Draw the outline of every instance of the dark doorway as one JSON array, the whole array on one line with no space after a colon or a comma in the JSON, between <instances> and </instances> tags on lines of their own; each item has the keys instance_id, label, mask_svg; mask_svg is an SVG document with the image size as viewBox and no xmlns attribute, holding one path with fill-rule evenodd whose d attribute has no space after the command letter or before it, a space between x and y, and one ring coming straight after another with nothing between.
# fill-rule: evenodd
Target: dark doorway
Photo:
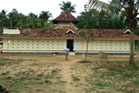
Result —
<instances>
[{"instance_id":1,"label":"dark doorway","mask_svg":"<svg viewBox=\"0 0 139 93\"><path fill-rule=\"evenodd\" d=\"M71 53L73 50L73 40L67 40L67 47Z\"/></svg>"}]
</instances>

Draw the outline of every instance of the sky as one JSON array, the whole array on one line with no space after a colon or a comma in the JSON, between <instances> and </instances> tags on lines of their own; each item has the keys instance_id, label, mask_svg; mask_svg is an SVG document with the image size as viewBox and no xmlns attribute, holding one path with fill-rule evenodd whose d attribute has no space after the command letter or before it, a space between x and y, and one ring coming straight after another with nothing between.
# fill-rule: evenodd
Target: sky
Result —
<instances>
[{"instance_id":1,"label":"sky","mask_svg":"<svg viewBox=\"0 0 139 93\"><path fill-rule=\"evenodd\" d=\"M76 17L83 11L84 11L84 5L88 3L88 0L1 0L0 5L0 12L3 9L7 11L8 12L12 11L13 8L17 9L19 13L23 13L23 14L27 15L31 12L36 14L39 15L41 11L49 11L53 15L52 19L57 17L61 12L59 4L63 1L68 2L66 1L71 1L73 5L74 4L76 5L75 9L76 11L77 12L72 14ZM102 0L100 1L108 2L108 0Z\"/></svg>"}]
</instances>

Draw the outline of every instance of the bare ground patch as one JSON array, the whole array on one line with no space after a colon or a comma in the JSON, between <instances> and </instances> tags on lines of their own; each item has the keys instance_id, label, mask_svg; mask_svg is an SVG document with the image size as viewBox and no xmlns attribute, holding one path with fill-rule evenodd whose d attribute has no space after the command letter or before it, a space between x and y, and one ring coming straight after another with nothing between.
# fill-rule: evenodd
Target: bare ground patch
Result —
<instances>
[{"instance_id":1,"label":"bare ground patch","mask_svg":"<svg viewBox=\"0 0 139 93\"><path fill-rule=\"evenodd\" d=\"M125 55L121 56L117 55L109 55L109 62L107 63L98 63L98 56L96 55L89 55L87 59L90 60L88 63L79 63L79 61L83 59L81 55L75 56L69 56L68 61L65 61L65 56L63 55L31 55L0 55L0 85L4 86L7 89L12 93L119 93L138 93L139 91L139 60L138 62L139 58L137 55L136 58L137 67L136 69L132 69L128 64L128 60L129 56Z\"/></svg>"}]
</instances>

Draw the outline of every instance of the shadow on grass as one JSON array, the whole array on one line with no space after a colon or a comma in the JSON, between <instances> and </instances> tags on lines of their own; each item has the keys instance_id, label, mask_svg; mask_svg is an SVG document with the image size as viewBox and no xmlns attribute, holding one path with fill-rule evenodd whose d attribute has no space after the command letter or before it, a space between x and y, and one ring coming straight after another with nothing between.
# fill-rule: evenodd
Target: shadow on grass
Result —
<instances>
[{"instance_id":1,"label":"shadow on grass","mask_svg":"<svg viewBox=\"0 0 139 93\"><path fill-rule=\"evenodd\" d=\"M88 61L87 59L87 61L81 60L82 61L78 61L78 63L92 63L92 61Z\"/></svg>"}]
</instances>

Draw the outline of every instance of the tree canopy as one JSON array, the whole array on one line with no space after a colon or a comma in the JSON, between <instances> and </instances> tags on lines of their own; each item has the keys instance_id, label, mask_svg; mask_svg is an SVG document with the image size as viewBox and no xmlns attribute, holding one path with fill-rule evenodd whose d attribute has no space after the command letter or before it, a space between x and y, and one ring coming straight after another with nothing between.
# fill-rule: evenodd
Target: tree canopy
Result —
<instances>
[{"instance_id":1,"label":"tree canopy","mask_svg":"<svg viewBox=\"0 0 139 93\"><path fill-rule=\"evenodd\" d=\"M82 12L80 16L78 16L78 18L80 21L76 26L79 28L95 29L122 29L126 28L127 24L125 21L126 21L126 18L124 14L122 13L118 14L114 14L110 12L102 11L98 11L94 9L93 9L88 12Z\"/></svg>"},{"instance_id":2,"label":"tree canopy","mask_svg":"<svg viewBox=\"0 0 139 93\"><path fill-rule=\"evenodd\" d=\"M41 27L45 27L47 22L50 17L52 17L52 15L53 14L49 13L49 11L42 11L40 15L39 16L41 23Z\"/></svg>"},{"instance_id":3,"label":"tree canopy","mask_svg":"<svg viewBox=\"0 0 139 93\"><path fill-rule=\"evenodd\" d=\"M139 6L139 1L137 0L111 0L109 4L105 3L102 1L98 0L94 0L92 4L92 9L90 11L86 11L82 12L78 18L80 21L77 25L78 28L85 28L94 29L92 28L97 29L122 29L129 28L129 24L128 24L129 22L127 18L127 15L130 14L129 17L133 17L135 15L130 15L133 13L129 13L129 12L130 11L124 11L124 8L128 6L128 3L126 2L132 1L136 2L135 6L136 10L138 10ZM135 23L131 23L131 25L135 26L137 24ZM136 30L136 33L138 33L137 31L139 30ZM134 13L137 12L137 11L134 11ZM137 14L138 13L134 14L137 15ZM134 18L137 19L137 18L138 17ZM128 13L127 13L124 12L128 12ZM131 11L131 8L130 9Z\"/></svg>"},{"instance_id":4,"label":"tree canopy","mask_svg":"<svg viewBox=\"0 0 139 93\"><path fill-rule=\"evenodd\" d=\"M60 5L59 3L60 7L60 9L65 12L73 13L77 12L75 10L75 6L77 5L71 5L73 4L69 1L66 2L62 1Z\"/></svg>"},{"instance_id":5,"label":"tree canopy","mask_svg":"<svg viewBox=\"0 0 139 93\"><path fill-rule=\"evenodd\" d=\"M48 11L42 11L39 15L39 16L33 13L29 13L28 15L24 15L24 14L18 12L18 10L14 9L10 12L8 14L6 10L2 10L0 13L0 29L4 28L2 27L11 28L52 28L55 26L51 23L53 22L48 21L51 16L52 18L52 14Z\"/></svg>"}]
</instances>

